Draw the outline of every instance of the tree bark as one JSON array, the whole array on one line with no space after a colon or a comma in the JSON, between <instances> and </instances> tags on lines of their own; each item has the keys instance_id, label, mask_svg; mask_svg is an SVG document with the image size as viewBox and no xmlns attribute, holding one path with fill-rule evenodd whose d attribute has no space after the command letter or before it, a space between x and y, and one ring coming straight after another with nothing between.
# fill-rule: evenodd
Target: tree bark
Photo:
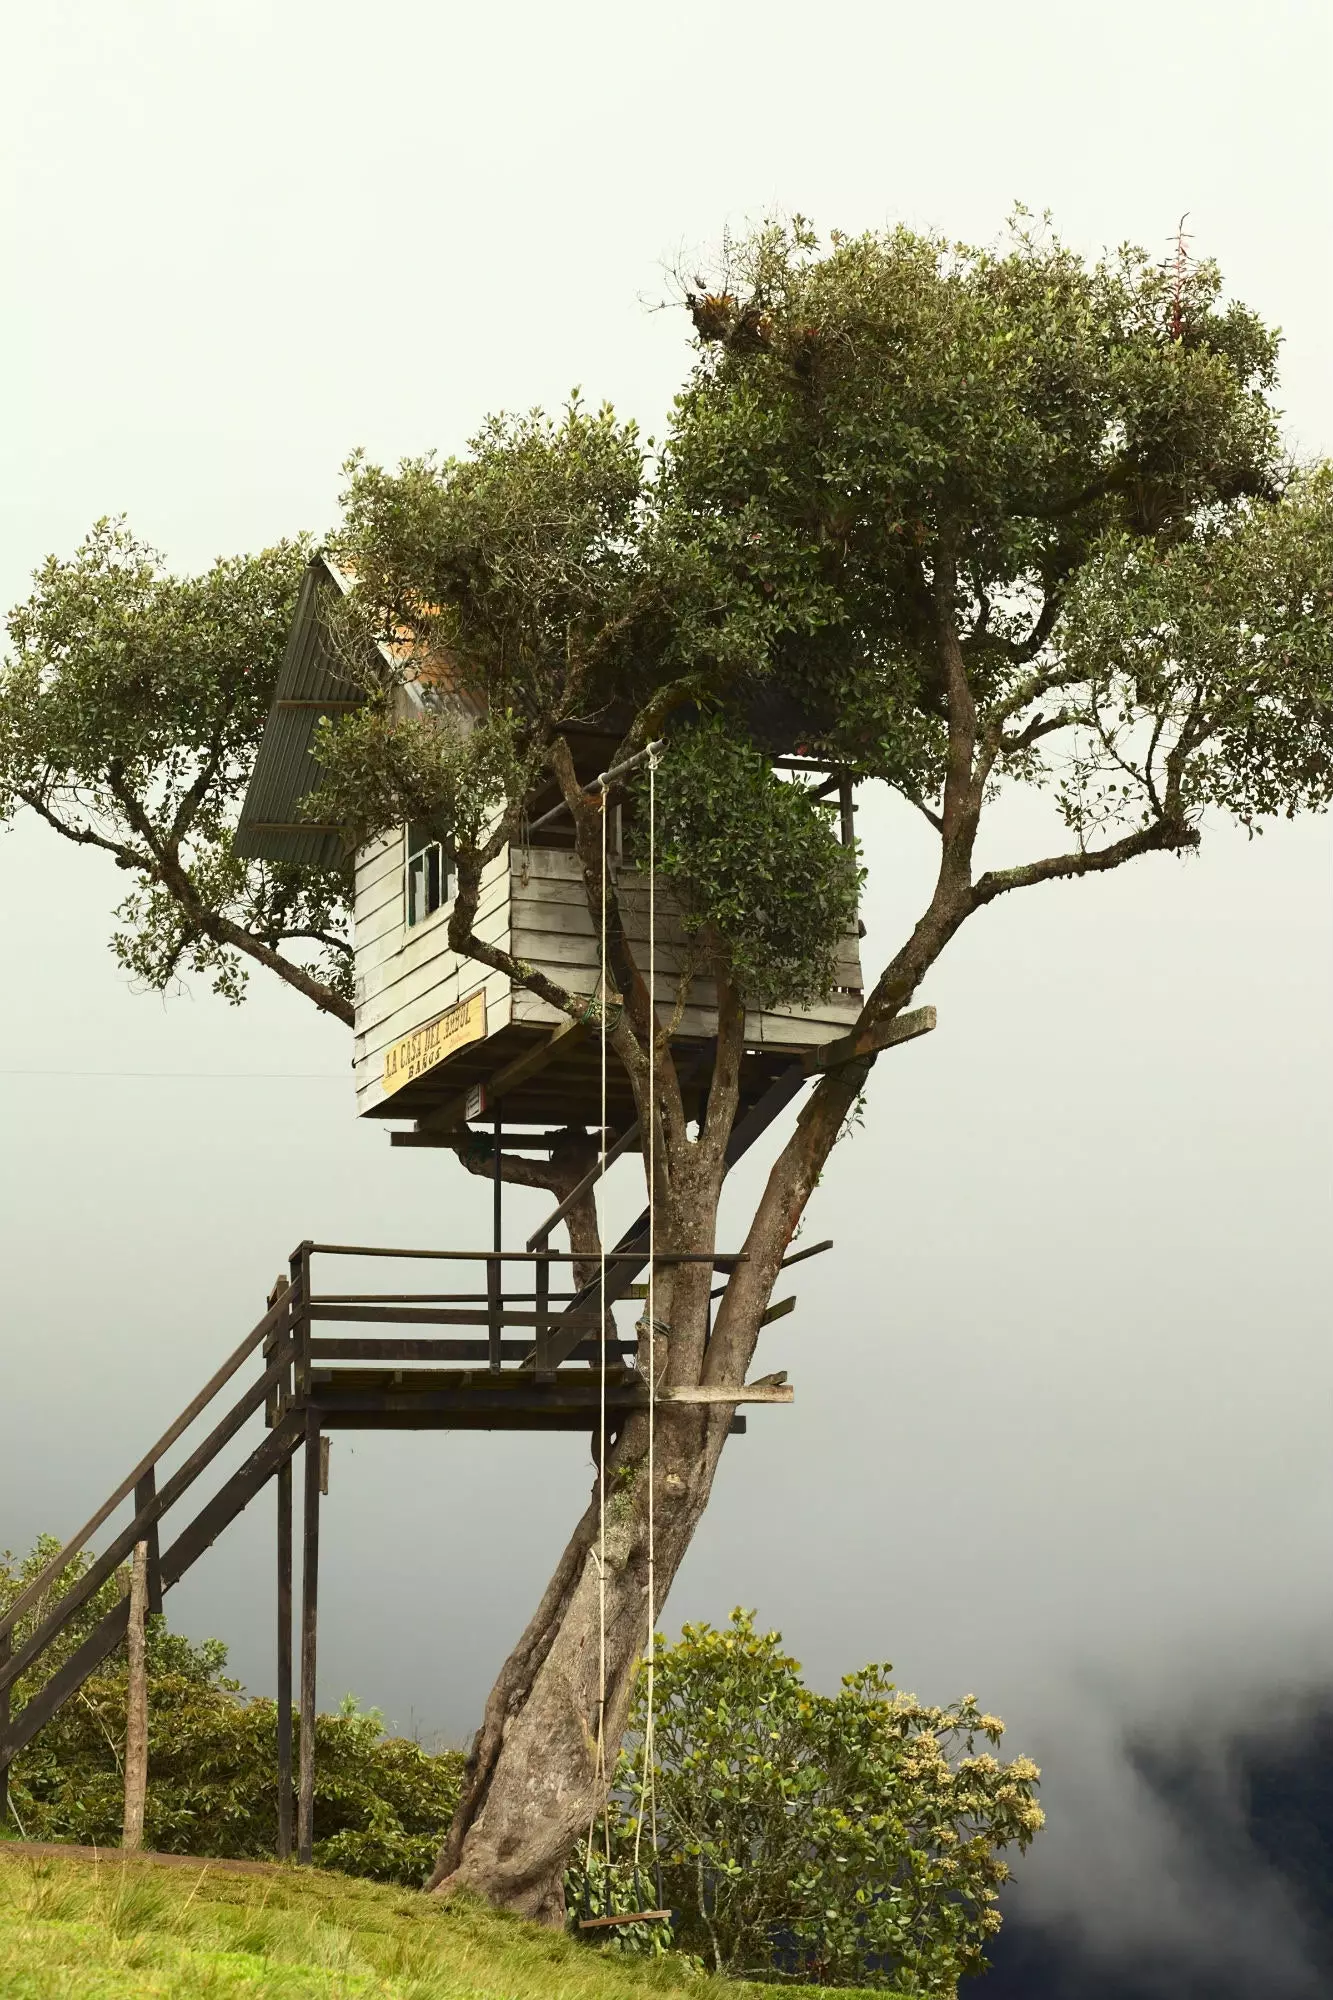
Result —
<instances>
[{"instance_id":1,"label":"tree bark","mask_svg":"<svg viewBox=\"0 0 1333 2000\"><path fill-rule=\"evenodd\" d=\"M133 1552L127 1638L128 1674L125 1754L124 1759L124 1802L122 1847L128 1853L142 1849L146 1795L148 1752L148 1706L146 1656L146 1623L148 1563L148 1542L137 1542Z\"/></svg>"},{"instance_id":2,"label":"tree bark","mask_svg":"<svg viewBox=\"0 0 1333 2000\"><path fill-rule=\"evenodd\" d=\"M495 1683L471 1754L464 1791L430 1884L436 1890L468 1889L526 1917L554 1924L564 1921L563 1877L570 1848L600 1810L623 1732L637 1666L709 1498L734 1407L661 1404L656 1409L653 1466L655 1602L648 1603L648 1419L636 1412L607 1448L605 1530L599 1479L530 1625ZM716 1130L668 1160L672 1178L659 1205L659 1244L706 1252L714 1246L717 1207L723 1181L729 1114ZM653 1357L659 1383L699 1383L706 1358L711 1264L664 1265L657 1280L656 1316L671 1332L655 1336ZM727 1381L742 1384L786 1239L765 1241L764 1274L747 1288L748 1342L734 1315ZM647 1369L647 1317L640 1325L640 1367Z\"/></svg>"}]
</instances>

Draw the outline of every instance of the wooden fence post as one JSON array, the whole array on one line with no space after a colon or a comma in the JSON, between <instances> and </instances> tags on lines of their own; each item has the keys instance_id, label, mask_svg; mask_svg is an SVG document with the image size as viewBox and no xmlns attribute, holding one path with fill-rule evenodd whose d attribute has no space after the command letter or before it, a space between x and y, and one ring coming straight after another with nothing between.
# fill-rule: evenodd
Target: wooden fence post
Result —
<instances>
[{"instance_id":1,"label":"wooden fence post","mask_svg":"<svg viewBox=\"0 0 1333 2000\"><path fill-rule=\"evenodd\" d=\"M149 1544L143 1540L134 1545L127 1636L128 1673L124 1783L124 1807L122 1848L130 1853L142 1849L148 1761L148 1714L145 1625L149 1590Z\"/></svg>"}]
</instances>

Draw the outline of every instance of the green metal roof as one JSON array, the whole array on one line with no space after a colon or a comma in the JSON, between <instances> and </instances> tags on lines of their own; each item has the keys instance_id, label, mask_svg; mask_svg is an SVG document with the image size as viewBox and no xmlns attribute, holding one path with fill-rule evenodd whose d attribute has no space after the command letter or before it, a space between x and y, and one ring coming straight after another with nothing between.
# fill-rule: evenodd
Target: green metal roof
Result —
<instances>
[{"instance_id":1,"label":"green metal roof","mask_svg":"<svg viewBox=\"0 0 1333 2000\"><path fill-rule=\"evenodd\" d=\"M337 866L347 858L341 830L304 825L303 803L324 776L311 750L321 716L344 711L365 701L365 690L349 680L341 663L334 658L320 613L320 599L328 592L344 593L346 584L327 560L317 556L306 571L269 715L241 810L234 846L238 856L314 866Z\"/></svg>"}]
</instances>

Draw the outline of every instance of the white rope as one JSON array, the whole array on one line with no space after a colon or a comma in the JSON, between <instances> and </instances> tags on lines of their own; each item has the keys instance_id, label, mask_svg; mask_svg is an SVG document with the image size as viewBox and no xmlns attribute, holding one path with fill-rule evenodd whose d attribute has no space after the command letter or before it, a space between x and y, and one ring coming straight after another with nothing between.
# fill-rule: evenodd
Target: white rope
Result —
<instances>
[{"instance_id":1,"label":"white rope","mask_svg":"<svg viewBox=\"0 0 1333 2000\"><path fill-rule=\"evenodd\" d=\"M655 1746L654 1739L655 1655L655 1418L657 1379L655 1352L656 1326L656 1216L655 1183L657 1106L656 1089L657 1018L656 1011L655 832L655 776L658 758L655 752L649 755L649 877L648 881L649 1027L649 1097L647 1118L649 1223L648 1327L647 1350L649 1384L647 1454L647 1588L646 1681L643 1770L639 1812L635 1824L634 1865L638 1868L644 1815L651 1801L653 1840L656 1846Z\"/></svg>"},{"instance_id":2,"label":"white rope","mask_svg":"<svg viewBox=\"0 0 1333 2000\"><path fill-rule=\"evenodd\" d=\"M654 1743L656 1568L655 1562L656 1258L657 1017L656 1012L655 779L660 746L652 743L646 753L649 776L648 927L648 1104L646 1126L648 1196L649 1200L647 1308L648 1427L647 1448L647 1675L643 1778L635 1826L634 1865L638 1869L644 1819L650 1810L654 1848L657 1840ZM607 1681L606 1514L608 1312L606 1300L607 1260L604 1212L608 1119L607 928L608 880L608 787L602 778L600 958L600 1126L599 1173L595 1200L599 1235L600 1334L597 1567L599 1602L598 1692L595 1779L603 1796L606 1860L612 1862L605 1733ZM596 1810L595 1802L588 1832L585 1866L590 1868L595 1840Z\"/></svg>"},{"instance_id":3,"label":"white rope","mask_svg":"<svg viewBox=\"0 0 1333 2000\"><path fill-rule=\"evenodd\" d=\"M601 823L600 1000L600 1112L599 1173L595 1202L599 1243L599 1410L598 1499L599 1514L597 1556L599 1607L599 1663L595 1782L605 1798L607 1786L605 1727L607 1677L606 1532L607 1388L607 1335L605 1189L607 1161L608 1067L607 1000L608 798L606 785L602 786ZM604 1810L606 1859L611 1860L609 1799ZM596 1812L589 1828L588 1857L591 1862Z\"/></svg>"}]
</instances>

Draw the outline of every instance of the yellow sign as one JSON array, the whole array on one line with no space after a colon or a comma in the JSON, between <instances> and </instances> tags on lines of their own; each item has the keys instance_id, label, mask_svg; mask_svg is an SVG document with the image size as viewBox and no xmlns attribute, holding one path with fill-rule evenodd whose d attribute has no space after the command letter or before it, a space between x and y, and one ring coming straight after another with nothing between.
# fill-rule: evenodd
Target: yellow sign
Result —
<instances>
[{"instance_id":1,"label":"yellow sign","mask_svg":"<svg viewBox=\"0 0 1333 2000\"><path fill-rule=\"evenodd\" d=\"M484 991L479 990L464 1001L391 1045L384 1054L383 1088L386 1095L396 1091L446 1060L462 1047L486 1036L486 1008Z\"/></svg>"}]
</instances>

